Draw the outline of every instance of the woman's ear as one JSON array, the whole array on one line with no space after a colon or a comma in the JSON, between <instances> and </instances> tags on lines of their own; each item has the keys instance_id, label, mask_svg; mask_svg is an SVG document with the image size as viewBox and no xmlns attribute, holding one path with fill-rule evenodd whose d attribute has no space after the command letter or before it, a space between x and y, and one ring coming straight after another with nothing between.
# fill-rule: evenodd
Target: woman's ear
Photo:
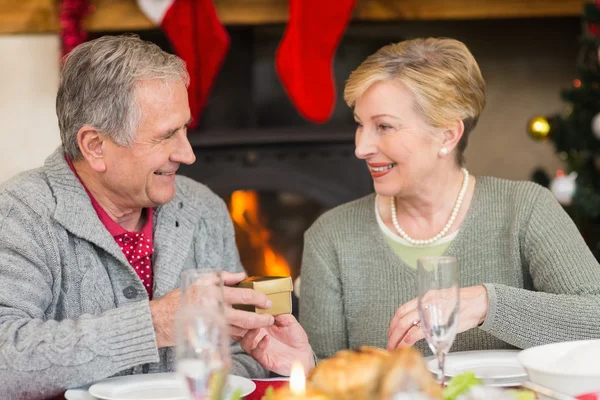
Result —
<instances>
[{"instance_id":1,"label":"woman's ear","mask_svg":"<svg viewBox=\"0 0 600 400\"><path fill-rule=\"evenodd\" d=\"M461 119L457 119L454 124L447 128L443 132L442 147L445 147L449 153L453 151L458 144L463 135L465 127L464 128L464 123Z\"/></svg>"},{"instance_id":2,"label":"woman's ear","mask_svg":"<svg viewBox=\"0 0 600 400\"><path fill-rule=\"evenodd\" d=\"M101 133L95 128L87 124L80 128L77 134L78 145L83 157L94 171L99 172L103 172L106 170L106 166L104 156L104 147L107 137Z\"/></svg>"}]
</instances>

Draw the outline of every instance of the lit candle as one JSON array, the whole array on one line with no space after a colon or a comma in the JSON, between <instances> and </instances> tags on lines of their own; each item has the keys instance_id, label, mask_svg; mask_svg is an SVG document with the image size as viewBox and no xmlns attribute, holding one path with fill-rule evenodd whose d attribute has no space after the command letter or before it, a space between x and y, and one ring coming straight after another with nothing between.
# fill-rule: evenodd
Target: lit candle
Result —
<instances>
[{"instance_id":1,"label":"lit candle","mask_svg":"<svg viewBox=\"0 0 600 400\"><path fill-rule=\"evenodd\" d=\"M306 380L303 366L299 362L294 362L291 369L290 378L290 391L292 395L296 396L300 396L305 395L306 391Z\"/></svg>"},{"instance_id":2,"label":"lit candle","mask_svg":"<svg viewBox=\"0 0 600 400\"><path fill-rule=\"evenodd\" d=\"M304 369L301 363L294 362L291 369L289 385L276 390L273 397L268 400L330 400L330 398L324 393L312 388L306 386L306 378Z\"/></svg>"}]
</instances>

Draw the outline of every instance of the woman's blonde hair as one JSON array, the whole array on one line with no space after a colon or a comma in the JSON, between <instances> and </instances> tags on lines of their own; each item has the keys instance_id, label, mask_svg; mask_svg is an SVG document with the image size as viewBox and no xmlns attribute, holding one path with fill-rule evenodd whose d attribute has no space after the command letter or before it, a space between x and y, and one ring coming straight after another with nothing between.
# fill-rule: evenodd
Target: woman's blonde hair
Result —
<instances>
[{"instance_id":1,"label":"woman's blonde hair","mask_svg":"<svg viewBox=\"0 0 600 400\"><path fill-rule=\"evenodd\" d=\"M463 135L457 146L457 160L460 166L464 164L464 154L470 133L474 128L485 105L485 83L476 60L465 45L457 40L446 38L426 38L409 40L385 46L370 56L355 70L351 74L345 85L344 99L350 107L354 107L357 100L370 86L379 81L394 81L400 83L411 92L414 98L415 111L430 125L437 128L444 128L458 118L462 120L465 127Z\"/></svg>"}]
</instances>

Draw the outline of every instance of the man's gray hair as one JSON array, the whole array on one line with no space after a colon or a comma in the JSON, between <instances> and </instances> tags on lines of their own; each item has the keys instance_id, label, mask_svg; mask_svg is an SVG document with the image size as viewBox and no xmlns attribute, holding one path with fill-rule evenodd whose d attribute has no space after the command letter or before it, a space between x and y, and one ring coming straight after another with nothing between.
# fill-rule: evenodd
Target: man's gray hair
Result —
<instances>
[{"instance_id":1,"label":"man's gray hair","mask_svg":"<svg viewBox=\"0 0 600 400\"><path fill-rule=\"evenodd\" d=\"M60 82L56 102L56 108L61 138L64 150L71 160L77 160L82 156L77 141L77 134L81 127L87 124L105 134L115 143L121 146L132 146L141 118L141 111L136 97L137 87L142 81L161 79L167 83L176 79L189 86L189 76L184 62L178 57L162 50L155 44L141 40L137 35L123 35L121 36L105 36L79 45L66 56L60 76Z\"/></svg>"}]
</instances>

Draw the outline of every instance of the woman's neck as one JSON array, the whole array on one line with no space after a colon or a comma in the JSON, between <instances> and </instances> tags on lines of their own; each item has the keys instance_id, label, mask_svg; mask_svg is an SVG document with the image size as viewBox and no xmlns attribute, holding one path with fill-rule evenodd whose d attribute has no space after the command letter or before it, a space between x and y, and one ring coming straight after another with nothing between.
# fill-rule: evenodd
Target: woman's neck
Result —
<instances>
[{"instance_id":1,"label":"woman's neck","mask_svg":"<svg viewBox=\"0 0 600 400\"><path fill-rule=\"evenodd\" d=\"M453 168L436 174L419 184L419 188L411 192L401 193L395 196L397 221L401 228L413 239L430 239L439 233L447 224L456 205L459 194L466 175L458 168ZM475 185L475 178L470 176L461 205L454 222L447 233L451 233L457 230L464 219L469 208ZM378 207L382 220L393 232L398 233L392 222L391 207L391 196L378 196Z\"/></svg>"}]
</instances>

